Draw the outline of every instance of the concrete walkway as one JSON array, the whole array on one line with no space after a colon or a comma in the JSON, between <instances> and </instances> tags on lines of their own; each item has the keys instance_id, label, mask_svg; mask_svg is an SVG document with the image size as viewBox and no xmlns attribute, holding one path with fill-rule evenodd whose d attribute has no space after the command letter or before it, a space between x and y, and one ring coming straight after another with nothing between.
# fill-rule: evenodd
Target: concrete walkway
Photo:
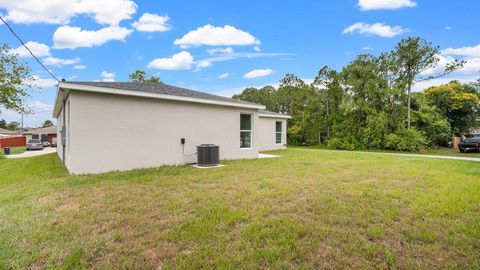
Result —
<instances>
[{"instance_id":1,"label":"concrete walkway","mask_svg":"<svg viewBox=\"0 0 480 270\"><path fill-rule=\"evenodd\" d=\"M432 155L412 154L392 153L378 152L374 152L354 151L334 150L322 150L325 151L337 151L352 153L366 154L383 155L399 156L414 157L428 158L447 159L454 160L471 161L480 162L480 158L465 157L449 156Z\"/></svg>"},{"instance_id":2,"label":"concrete walkway","mask_svg":"<svg viewBox=\"0 0 480 270\"><path fill-rule=\"evenodd\" d=\"M24 152L25 153L8 155L5 157L10 158L21 158L32 157L37 156L44 155L56 152L56 148L47 147L42 150L36 150L26 151Z\"/></svg>"},{"instance_id":3,"label":"concrete walkway","mask_svg":"<svg viewBox=\"0 0 480 270\"><path fill-rule=\"evenodd\" d=\"M279 155L267 154L259 153L258 156L259 159L269 158L273 158L280 157Z\"/></svg>"}]
</instances>

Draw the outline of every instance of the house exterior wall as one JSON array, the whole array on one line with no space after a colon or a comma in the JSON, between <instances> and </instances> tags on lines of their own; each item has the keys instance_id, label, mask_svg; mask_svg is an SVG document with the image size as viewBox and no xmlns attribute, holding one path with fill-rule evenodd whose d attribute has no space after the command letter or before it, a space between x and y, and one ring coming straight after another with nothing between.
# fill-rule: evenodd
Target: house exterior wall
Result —
<instances>
[{"instance_id":1,"label":"house exterior wall","mask_svg":"<svg viewBox=\"0 0 480 270\"><path fill-rule=\"evenodd\" d=\"M57 146L56 151L58 156L62 161L65 165L65 161L63 159L63 148L61 130L63 122L63 109L62 111L58 117L57 120Z\"/></svg>"},{"instance_id":2,"label":"house exterior wall","mask_svg":"<svg viewBox=\"0 0 480 270\"><path fill-rule=\"evenodd\" d=\"M32 139L32 134L27 134L23 135L27 138L26 139L27 142Z\"/></svg>"},{"instance_id":3,"label":"house exterior wall","mask_svg":"<svg viewBox=\"0 0 480 270\"><path fill-rule=\"evenodd\" d=\"M57 153L59 157L67 168L70 168L70 155L66 154L69 153L70 142L67 140L65 144L66 145L63 145L62 138L62 128L64 124L66 128L66 129L66 133L69 134L70 130L67 129L70 125L69 116L66 114L70 111L71 101L71 97L70 95L66 98L65 103L65 108L62 108L62 109L57 119ZM64 153L65 151L65 155L64 157Z\"/></svg>"},{"instance_id":4,"label":"house exterior wall","mask_svg":"<svg viewBox=\"0 0 480 270\"><path fill-rule=\"evenodd\" d=\"M138 168L157 167L163 165L176 165L196 162L196 155L190 155L196 153L196 145L204 143L212 143L220 146L220 159L231 159L257 158L259 146L258 138L259 126L258 110L174 101L106 94L71 91L67 101L66 109L61 112L58 119L60 130L62 115L66 110L67 143L65 159L65 164L69 171L76 174L87 173L97 173L118 170L127 170ZM252 147L248 149L240 149L240 113L247 113L252 115L253 132L252 137ZM61 135L58 134L58 153L62 158ZM181 137L186 139L184 155L180 141Z\"/></svg>"},{"instance_id":5,"label":"house exterior wall","mask_svg":"<svg viewBox=\"0 0 480 270\"><path fill-rule=\"evenodd\" d=\"M286 140L287 120L282 118L264 117L260 116L259 119L258 129L259 145L259 151L265 151L281 149L286 149ZM276 122L281 120L282 124L282 142L279 144L276 143Z\"/></svg>"}]
</instances>

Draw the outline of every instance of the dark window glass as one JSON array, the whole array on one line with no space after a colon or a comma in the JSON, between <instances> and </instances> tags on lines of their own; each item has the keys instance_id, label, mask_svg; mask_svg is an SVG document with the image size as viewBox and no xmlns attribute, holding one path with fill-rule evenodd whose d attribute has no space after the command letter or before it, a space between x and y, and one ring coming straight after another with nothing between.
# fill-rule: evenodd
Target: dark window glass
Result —
<instances>
[{"instance_id":1,"label":"dark window glass","mask_svg":"<svg viewBox=\"0 0 480 270\"><path fill-rule=\"evenodd\" d=\"M240 117L240 147L243 148L250 148L252 144L252 134L251 115L249 114L241 114Z\"/></svg>"},{"instance_id":2,"label":"dark window glass","mask_svg":"<svg viewBox=\"0 0 480 270\"><path fill-rule=\"evenodd\" d=\"M281 121L277 121L276 124L276 132L282 132L282 122Z\"/></svg>"},{"instance_id":3,"label":"dark window glass","mask_svg":"<svg viewBox=\"0 0 480 270\"><path fill-rule=\"evenodd\" d=\"M251 115L249 114L241 114L240 119L240 130L251 130Z\"/></svg>"}]
</instances>

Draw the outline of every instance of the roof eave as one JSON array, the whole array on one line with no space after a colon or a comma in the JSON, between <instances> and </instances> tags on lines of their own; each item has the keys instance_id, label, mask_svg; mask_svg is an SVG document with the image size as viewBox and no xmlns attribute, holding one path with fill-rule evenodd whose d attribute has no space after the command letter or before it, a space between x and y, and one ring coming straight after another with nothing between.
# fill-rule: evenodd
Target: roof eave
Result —
<instances>
[{"instance_id":1,"label":"roof eave","mask_svg":"<svg viewBox=\"0 0 480 270\"><path fill-rule=\"evenodd\" d=\"M54 117L57 117L60 111L61 103L58 99L62 97L61 92L64 92L72 90L101 93L140 97L161 99L168 100L188 102L213 105L234 107L254 109L265 109L265 105L255 104L245 104L232 102L220 101L196 98L178 96L155 93L143 92L115 88L111 88L87 85L64 82L60 82L58 86L57 96L54 113Z\"/></svg>"},{"instance_id":2,"label":"roof eave","mask_svg":"<svg viewBox=\"0 0 480 270\"><path fill-rule=\"evenodd\" d=\"M55 100L54 109L52 114L53 118L57 118L60 112L63 105L63 102L68 93L66 93L66 90L61 88L60 87L60 83L62 83L63 82L59 82L59 83L57 86L57 91Z\"/></svg>"},{"instance_id":3,"label":"roof eave","mask_svg":"<svg viewBox=\"0 0 480 270\"><path fill-rule=\"evenodd\" d=\"M293 118L289 115L279 115L263 114L259 114L259 117L273 118L286 119L290 119Z\"/></svg>"}]
</instances>

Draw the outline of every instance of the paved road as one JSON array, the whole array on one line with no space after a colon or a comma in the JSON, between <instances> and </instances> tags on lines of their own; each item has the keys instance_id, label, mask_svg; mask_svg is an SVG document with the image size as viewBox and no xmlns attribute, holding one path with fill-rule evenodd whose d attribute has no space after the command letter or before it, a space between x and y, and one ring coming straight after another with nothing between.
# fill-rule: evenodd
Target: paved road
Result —
<instances>
[{"instance_id":1,"label":"paved road","mask_svg":"<svg viewBox=\"0 0 480 270\"><path fill-rule=\"evenodd\" d=\"M471 161L480 162L480 158L465 157L449 156L432 155L412 154L393 153L375 152L354 151L333 150L323 150L326 151L338 151L354 153L368 154L381 155L403 156L412 157L432 158L443 159L458 160L467 161Z\"/></svg>"},{"instance_id":2,"label":"paved road","mask_svg":"<svg viewBox=\"0 0 480 270\"><path fill-rule=\"evenodd\" d=\"M48 154L56 152L56 148L47 147L42 150L25 151L24 153L18 154L7 155L6 157L9 158L21 158L37 156Z\"/></svg>"}]
</instances>

